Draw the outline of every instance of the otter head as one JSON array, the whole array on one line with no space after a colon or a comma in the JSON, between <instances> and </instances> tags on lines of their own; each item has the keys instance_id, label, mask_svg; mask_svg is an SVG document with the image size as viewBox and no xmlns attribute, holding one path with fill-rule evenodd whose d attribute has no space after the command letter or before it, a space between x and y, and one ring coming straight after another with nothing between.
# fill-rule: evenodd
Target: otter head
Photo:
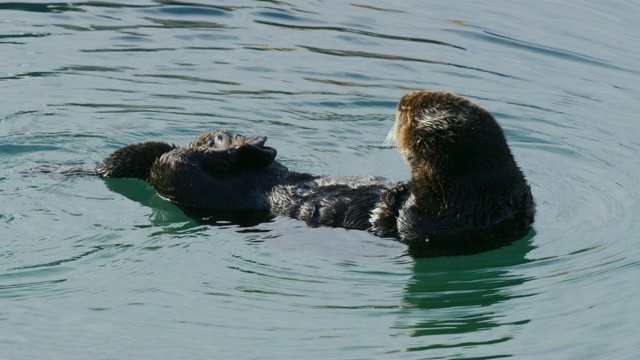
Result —
<instances>
[{"instance_id":1,"label":"otter head","mask_svg":"<svg viewBox=\"0 0 640 360\"><path fill-rule=\"evenodd\" d=\"M387 141L393 137L405 160L411 168L414 181L420 182L424 180L440 182L444 180L451 181L470 172L482 172L494 170L493 167L505 162L513 162L513 158L507 144L502 130L489 112L465 98L449 92L423 90L410 92L401 98L396 109L396 121Z\"/></svg>"},{"instance_id":2,"label":"otter head","mask_svg":"<svg viewBox=\"0 0 640 360\"><path fill-rule=\"evenodd\" d=\"M274 148L266 146L267 136L244 136L240 134L232 134L227 131L221 131L219 130L206 132L202 134L194 141L187 146L188 151L197 150L202 150L206 154L211 154L212 152L221 151L226 153L229 160L233 162L236 166L250 168L262 168L271 164L275 159L277 152ZM219 171L221 164L215 164ZM211 162L210 158L207 162Z\"/></svg>"},{"instance_id":3,"label":"otter head","mask_svg":"<svg viewBox=\"0 0 640 360\"><path fill-rule=\"evenodd\" d=\"M214 149L227 149L245 145L250 145L263 148L267 139L266 136L244 136L240 134L233 134L224 130L217 130L215 131L209 131L202 134L194 141L187 146L189 148L202 147L206 147Z\"/></svg>"},{"instance_id":4,"label":"otter head","mask_svg":"<svg viewBox=\"0 0 640 360\"><path fill-rule=\"evenodd\" d=\"M534 205L530 190L510 151L501 128L489 112L465 98L449 92L433 91L414 91L402 97L397 106L395 124L387 139L386 144L396 143L404 158L411 168L412 179L409 185L410 192L399 213L398 222L398 231L402 241L432 253L454 253L462 249L471 252L476 252L493 243L494 237L512 240L525 234L533 221Z\"/></svg>"}]
</instances>

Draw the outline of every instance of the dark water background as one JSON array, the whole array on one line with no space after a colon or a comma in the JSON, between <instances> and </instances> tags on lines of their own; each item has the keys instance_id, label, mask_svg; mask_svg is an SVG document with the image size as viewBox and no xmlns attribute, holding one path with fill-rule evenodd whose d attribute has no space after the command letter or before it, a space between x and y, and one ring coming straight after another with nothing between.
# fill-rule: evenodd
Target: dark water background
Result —
<instances>
[{"instance_id":1,"label":"dark water background","mask_svg":"<svg viewBox=\"0 0 640 360\"><path fill-rule=\"evenodd\" d=\"M635 359L640 350L638 301L640 297L639 196L640 30L637 1L444 2L440 1L197 1L187 2L159 0L63 3L0 2L0 290L0 352L5 359L135 359L144 358L337 359L489 359L511 357L522 359ZM220 129L267 136L283 164L300 171L337 174L374 174L403 180L409 174L397 151L380 147L393 121L395 103L407 91L424 88L457 91L491 110L502 125L518 162L526 174L539 206L533 235L501 250L464 258L411 259L401 244L355 231L307 228L302 222L281 218L253 227L199 225L143 184L130 180L66 179L52 175L24 176L22 170L41 165L92 165L122 145L158 138L183 145L205 130Z\"/></svg>"}]
</instances>

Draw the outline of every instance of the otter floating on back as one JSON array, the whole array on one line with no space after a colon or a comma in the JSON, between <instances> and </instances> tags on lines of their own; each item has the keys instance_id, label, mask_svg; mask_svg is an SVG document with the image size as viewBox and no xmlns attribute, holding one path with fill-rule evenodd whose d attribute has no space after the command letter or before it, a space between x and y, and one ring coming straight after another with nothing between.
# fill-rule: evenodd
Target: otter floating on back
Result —
<instances>
[{"instance_id":1,"label":"otter floating on back","mask_svg":"<svg viewBox=\"0 0 640 360\"><path fill-rule=\"evenodd\" d=\"M184 207L208 210L256 210L303 220L311 226L325 226L364 230L383 237L393 237L408 245L410 253L417 256L436 256L472 254L501 247L527 234L534 220L535 204L528 184L513 158L501 128L489 112L468 100L453 93L434 91L414 91L402 97L397 107L395 124L385 143L390 145L396 142L413 175L409 181L399 182L377 177L340 177L292 172L275 160L276 150L265 145L266 137L233 135L225 131L207 132L185 147L178 147L161 142L146 142L121 148L105 159L96 169L99 176L110 178L137 178L148 182L167 200Z\"/></svg>"}]
</instances>

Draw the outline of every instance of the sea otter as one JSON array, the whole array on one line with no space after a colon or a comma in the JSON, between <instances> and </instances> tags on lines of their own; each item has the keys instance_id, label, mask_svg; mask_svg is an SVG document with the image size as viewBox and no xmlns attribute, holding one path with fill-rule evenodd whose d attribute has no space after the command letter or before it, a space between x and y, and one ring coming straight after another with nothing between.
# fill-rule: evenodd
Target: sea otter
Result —
<instances>
[{"instance_id":1,"label":"sea otter","mask_svg":"<svg viewBox=\"0 0 640 360\"><path fill-rule=\"evenodd\" d=\"M411 169L411 179L407 181L394 181L378 177L347 177L320 175L292 172L275 160L276 150L265 145L266 137L234 135L224 131L207 132L185 147L178 147L161 142L148 142L127 146L116 151L97 166L96 172L100 177L114 178L133 177L149 182L162 197L185 208L220 210L256 210L303 220L311 226L326 226L365 230L382 237L393 237L409 246L409 252L416 256L438 256L472 254L501 247L528 234L534 220L535 205L530 188L512 155L501 128L489 112L465 98L448 91L412 91L402 97L397 106L395 123L385 143L397 145Z\"/></svg>"}]
</instances>

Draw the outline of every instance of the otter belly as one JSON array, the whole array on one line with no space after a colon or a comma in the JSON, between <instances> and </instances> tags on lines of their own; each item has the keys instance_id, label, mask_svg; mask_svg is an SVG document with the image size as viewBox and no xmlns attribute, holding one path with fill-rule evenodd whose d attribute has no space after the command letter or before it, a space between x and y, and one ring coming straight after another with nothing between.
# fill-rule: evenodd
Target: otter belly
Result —
<instances>
[{"instance_id":1,"label":"otter belly","mask_svg":"<svg viewBox=\"0 0 640 360\"><path fill-rule=\"evenodd\" d=\"M380 177L332 177L324 176L308 181L275 186L269 196L272 211L276 214L287 216L305 221L309 226L320 226L341 227L352 229L366 230L371 228L370 216L380 197L389 187L393 186L394 182Z\"/></svg>"}]
</instances>

